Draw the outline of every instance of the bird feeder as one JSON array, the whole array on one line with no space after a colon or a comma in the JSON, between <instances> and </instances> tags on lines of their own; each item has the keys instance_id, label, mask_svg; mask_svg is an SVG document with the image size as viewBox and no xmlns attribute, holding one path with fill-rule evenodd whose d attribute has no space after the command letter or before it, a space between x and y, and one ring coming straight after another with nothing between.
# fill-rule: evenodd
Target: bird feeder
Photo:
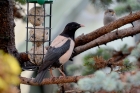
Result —
<instances>
[{"instance_id":1,"label":"bird feeder","mask_svg":"<svg viewBox=\"0 0 140 93\"><path fill-rule=\"evenodd\" d=\"M51 42L51 24L52 10L52 6L53 0L26 0L27 4L27 24L26 44L26 52L28 55L28 59L29 57L30 61L24 63L24 65L23 69L26 70L37 70L39 66L40 66L47 51L45 44L47 43L49 46ZM46 11L46 8L49 8L49 10ZM32 47L31 45L32 43ZM46 20L47 19L49 20Z\"/></svg>"}]
</instances>

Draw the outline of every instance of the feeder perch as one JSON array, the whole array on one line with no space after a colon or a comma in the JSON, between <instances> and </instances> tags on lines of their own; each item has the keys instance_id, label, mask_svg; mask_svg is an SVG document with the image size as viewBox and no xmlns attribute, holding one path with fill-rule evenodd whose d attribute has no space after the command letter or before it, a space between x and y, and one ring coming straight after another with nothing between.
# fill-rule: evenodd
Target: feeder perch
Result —
<instances>
[{"instance_id":1,"label":"feeder perch","mask_svg":"<svg viewBox=\"0 0 140 93\"><path fill-rule=\"evenodd\" d=\"M31 70L33 71L38 70L39 66L40 66L47 51L45 47L47 46L45 45L47 42L49 46L51 42L51 24L52 10L52 6L53 0L26 0L27 4L27 27L26 27L27 29L26 34L27 32L26 37L26 53L27 53L30 60L31 61L25 62L24 63L23 70ZM47 9L49 11L46 11L46 7L47 5L49 6L49 10ZM29 47L29 43L32 43L32 47ZM31 7L32 3L35 6ZM47 17L50 20L46 20ZM45 23L47 22L48 24Z\"/></svg>"}]
</instances>

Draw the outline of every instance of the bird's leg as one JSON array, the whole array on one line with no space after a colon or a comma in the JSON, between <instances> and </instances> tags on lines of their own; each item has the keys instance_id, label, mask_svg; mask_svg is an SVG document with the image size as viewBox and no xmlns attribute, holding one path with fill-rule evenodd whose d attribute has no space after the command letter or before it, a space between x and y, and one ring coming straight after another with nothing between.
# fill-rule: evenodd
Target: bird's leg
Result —
<instances>
[{"instance_id":1,"label":"bird's leg","mask_svg":"<svg viewBox=\"0 0 140 93\"><path fill-rule=\"evenodd\" d=\"M62 71L59 67L58 69L59 71L62 75L63 76L65 77L67 75L65 75L63 71L62 73Z\"/></svg>"},{"instance_id":2,"label":"bird's leg","mask_svg":"<svg viewBox=\"0 0 140 93\"><path fill-rule=\"evenodd\" d=\"M64 77L64 73L61 72L64 72L64 66L62 66L64 65L60 66L59 70L62 74ZM60 84L61 88L61 92L64 93L65 93L65 91L64 84Z\"/></svg>"},{"instance_id":3,"label":"bird's leg","mask_svg":"<svg viewBox=\"0 0 140 93\"><path fill-rule=\"evenodd\" d=\"M72 61L73 61L72 57L71 56L69 60Z\"/></svg>"},{"instance_id":4,"label":"bird's leg","mask_svg":"<svg viewBox=\"0 0 140 93\"><path fill-rule=\"evenodd\" d=\"M52 68L50 68L50 74L52 78L54 77L52 72Z\"/></svg>"},{"instance_id":5,"label":"bird's leg","mask_svg":"<svg viewBox=\"0 0 140 93\"><path fill-rule=\"evenodd\" d=\"M60 84L62 83L58 84L59 87L61 87L62 93L65 93L64 86L64 84ZM64 76L65 78L66 74L65 76L64 72L62 72L62 71L59 67L58 69L59 71L62 75L62 76L61 76L58 78L63 78L61 77Z\"/></svg>"},{"instance_id":6,"label":"bird's leg","mask_svg":"<svg viewBox=\"0 0 140 93\"><path fill-rule=\"evenodd\" d=\"M62 76L61 76L58 78L63 78L61 77L64 76L65 77L66 76L59 67L58 69L61 74L62 74ZM58 84L58 86L62 86L61 87L64 92L64 84Z\"/></svg>"}]
</instances>

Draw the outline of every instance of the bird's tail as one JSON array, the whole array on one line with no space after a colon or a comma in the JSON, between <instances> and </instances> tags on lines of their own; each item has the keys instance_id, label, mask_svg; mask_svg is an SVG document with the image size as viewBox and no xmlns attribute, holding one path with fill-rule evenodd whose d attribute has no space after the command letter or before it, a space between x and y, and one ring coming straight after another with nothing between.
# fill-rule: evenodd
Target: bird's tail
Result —
<instances>
[{"instance_id":1,"label":"bird's tail","mask_svg":"<svg viewBox=\"0 0 140 93\"><path fill-rule=\"evenodd\" d=\"M45 77L47 70L44 70L39 73L38 74L34 80L35 83L39 83L40 84L43 80Z\"/></svg>"}]
</instances>

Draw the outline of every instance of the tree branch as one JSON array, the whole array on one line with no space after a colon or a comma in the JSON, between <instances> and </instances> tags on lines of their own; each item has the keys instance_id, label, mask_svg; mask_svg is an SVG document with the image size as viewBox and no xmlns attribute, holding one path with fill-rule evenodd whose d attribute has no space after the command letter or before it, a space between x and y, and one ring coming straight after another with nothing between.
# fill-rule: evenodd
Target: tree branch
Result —
<instances>
[{"instance_id":1,"label":"tree branch","mask_svg":"<svg viewBox=\"0 0 140 93\"><path fill-rule=\"evenodd\" d=\"M21 52L20 55L20 57L23 63L24 62L29 61L28 54L24 52Z\"/></svg>"},{"instance_id":2,"label":"tree branch","mask_svg":"<svg viewBox=\"0 0 140 93\"><path fill-rule=\"evenodd\" d=\"M22 77L20 77L21 83L24 84L32 85L36 86L50 84L59 84L70 83L75 82L75 83L79 80L86 77L90 78L94 78L94 75L88 75L86 76L74 76L62 77L48 78L44 79L41 84L34 83L33 80L33 79ZM132 72L127 72L119 74L119 78L120 76L119 81L120 79L122 83L123 82L125 85L130 83L127 78L133 76L134 76L138 73L140 72L138 71L130 71ZM133 84L129 84L132 85L130 89L130 90L125 89L121 90L125 92L122 93L135 93L139 90L140 86L134 86ZM95 93L108 93L106 90L101 90L97 92ZM118 93L115 91L111 92L108 92L111 93ZM78 90L80 91L79 88Z\"/></svg>"},{"instance_id":3,"label":"tree branch","mask_svg":"<svg viewBox=\"0 0 140 93\"><path fill-rule=\"evenodd\" d=\"M50 84L57 84L70 83L75 82L75 83L79 80L86 77L91 78L95 77L93 76L95 75L88 75L86 76L71 76L61 77L47 78L43 79L42 83L41 84L35 83L32 81L35 79L32 78L20 77L21 83L24 84L32 85L36 86ZM123 82L127 82L126 79L128 77L136 74L138 71L134 71L130 72L127 72L120 74L120 80Z\"/></svg>"},{"instance_id":4,"label":"tree branch","mask_svg":"<svg viewBox=\"0 0 140 93\"><path fill-rule=\"evenodd\" d=\"M119 39L123 37L132 36L136 34L140 33L140 26L135 26L137 27L130 27L125 29L119 30L118 30L114 32L109 33L102 36L86 44L81 46L79 46L74 49L75 53L73 53L72 57L73 57L87 50L96 46L98 46L104 44L105 44L114 40L115 40Z\"/></svg>"},{"instance_id":5,"label":"tree branch","mask_svg":"<svg viewBox=\"0 0 140 93\"><path fill-rule=\"evenodd\" d=\"M79 79L87 77L91 78L93 75L90 75L86 76L74 76L60 77L47 78L43 79L43 80L41 84L35 83L33 81L33 77L32 79L30 78L20 77L21 83L23 84L34 85L38 86L39 85L54 84L58 84L65 83L77 82Z\"/></svg>"},{"instance_id":6,"label":"tree branch","mask_svg":"<svg viewBox=\"0 0 140 93\"><path fill-rule=\"evenodd\" d=\"M114 21L109 24L102 27L94 31L92 31L92 32L85 35L80 35L82 36L77 37L75 41L76 43L75 47L86 44L87 43L105 34L114 30L115 29L116 29L126 24L131 23L136 20L140 19L140 11L137 12L130 15L128 15L124 17L117 19L119 20Z\"/></svg>"}]
</instances>

